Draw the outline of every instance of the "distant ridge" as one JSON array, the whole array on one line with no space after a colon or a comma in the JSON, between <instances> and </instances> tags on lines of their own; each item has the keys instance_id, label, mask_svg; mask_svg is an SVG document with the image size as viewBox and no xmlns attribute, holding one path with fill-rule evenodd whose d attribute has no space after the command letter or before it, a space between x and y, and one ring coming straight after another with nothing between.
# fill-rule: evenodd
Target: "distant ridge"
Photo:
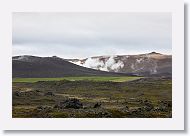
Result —
<instances>
[{"instance_id":1,"label":"distant ridge","mask_svg":"<svg viewBox=\"0 0 190 136\"><path fill-rule=\"evenodd\" d=\"M16 56L12 57L12 77L14 78L18 77L27 78L51 78L56 77L75 76L115 76L126 75L128 74L109 72L101 71L83 67L81 66L76 65L65 60L61 58L55 56L51 57L41 57L25 55L23 56Z\"/></svg>"}]
</instances>

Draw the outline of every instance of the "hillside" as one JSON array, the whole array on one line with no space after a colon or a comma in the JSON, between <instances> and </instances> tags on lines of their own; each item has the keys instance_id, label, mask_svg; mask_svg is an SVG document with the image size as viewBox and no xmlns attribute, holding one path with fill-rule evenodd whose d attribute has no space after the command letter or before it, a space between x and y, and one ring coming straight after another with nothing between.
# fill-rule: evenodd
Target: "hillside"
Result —
<instances>
[{"instance_id":1,"label":"hillside","mask_svg":"<svg viewBox=\"0 0 190 136\"><path fill-rule=\"evenodd\" d=\"M81 60L77 59L68 59L67 61L71 62L78 65L93 69L111 72L126 73L133 73L139 75L144 75L148 76L155 75L167 75L171 76L172 72L172 56L170 55L166 55L154 52L151 52L151 53L135 55L124 55L104 56L98 56L82 59Z\"/></svg>"},{"instance_id":2,"label":"hillside","mask_svg":"<svg viewBox=\"0 0 190 136\"><path fill-rule=\"evenodd\" d=\"M75 76L115 76L124 75L119 73L101 71L83 67L74 64L57 57L45 57L27 56L16 56L12 58L12 73L13 78L17 77L28 78L51 78L56 77Z\"/></svg>"}]
</instances>

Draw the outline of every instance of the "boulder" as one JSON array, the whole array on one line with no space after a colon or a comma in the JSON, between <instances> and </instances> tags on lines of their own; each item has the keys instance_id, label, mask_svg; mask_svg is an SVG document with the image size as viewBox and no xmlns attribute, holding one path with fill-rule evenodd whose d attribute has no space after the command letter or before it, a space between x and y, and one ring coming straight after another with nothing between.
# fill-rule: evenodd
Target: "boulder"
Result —
<instances>
[{"instance_id":1,"label":"boulder","mask_svg":"<svg viewBox=\"0 0 190 136\"><path fill-rule=\"evenodd\" d=\"M46 96L55 96L53 92L47 92L43 95Z\"/></svg>"},{"instance_id":2,"label":"boulder","mask_svg":"<svg viewBox=\"0 0 190 136\"><path fill-rule=\"evenodd\" d=\"M154 109L154 107L152 103L151 102L151 101L146 100L143 102L144 106L143 109L147 111L150 111Z\"/></svg>"},{"instance_id":3,"label":"boulder","mask_svg":"<svg viewBox=\"0 0 190 136\"><path fill-rule=\"evenodd\" d=\"M14 92L14 94L15 96L20 97L22 95L21 92L18 91Z\"/></svg>"},{"instance_id":4,"label":"boulder","mask_svg":"<svg viewBox=\"0 0 190 136\"><path fill-rule=\"evenodd\" d=\"M57 106L56 104L54 108L64 109L71 108L78 109L83 108L83 104L77 99L73 98L72 99L68 99L59 103Z\"/></svg>"},{"instance_id":5,"label":"boulder","mask_svg":"<svg viewBox=\"0 0 190 136\"><path fill-rule=\"evenodd\" d=\"M97 118L108 118L112 117L112 114L108 112L98 112L96 115Z\"/></svg>"},{"instance_id":6,"label":"boulder","mask_svg":"<svg viewBox=\"0 0 190 136\"><path fill-rule=\"evenodd\" d=\"M96 103L93 108L97 108L101 107L101 103Z\"/></svg>"}]
</instances>

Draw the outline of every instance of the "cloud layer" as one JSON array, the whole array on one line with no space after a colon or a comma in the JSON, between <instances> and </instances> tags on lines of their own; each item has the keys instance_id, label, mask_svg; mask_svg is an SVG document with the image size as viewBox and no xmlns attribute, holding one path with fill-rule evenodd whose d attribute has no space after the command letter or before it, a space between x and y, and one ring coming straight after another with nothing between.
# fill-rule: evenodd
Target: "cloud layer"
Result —
<instances>
[{"instance_id":1,"label":"cloud layer","mask_svg":"<svg viewBox=\"0 0 190 136\"><path fill-rule=\"evenodd\" d=\"M154 51L166 53L171 53L171 49L172 45L171 40L172 26L171 13L13 13L13 35L12 33L13 39L12 38L13 46L13 55L21 55L26 54L30 55L49 56L56 55L65 58L84 58L92 56L103 55L130 54L134 54Z\"/></svg>"}]
</instances>

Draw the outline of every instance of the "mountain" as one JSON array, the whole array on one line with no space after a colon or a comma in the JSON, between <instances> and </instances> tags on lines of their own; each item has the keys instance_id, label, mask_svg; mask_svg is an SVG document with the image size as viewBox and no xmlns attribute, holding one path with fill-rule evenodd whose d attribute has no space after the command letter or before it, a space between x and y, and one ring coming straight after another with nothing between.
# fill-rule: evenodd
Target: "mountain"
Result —
<instances>
[{"instance_id":1,"label":"mountain","mask_svg":"<svg viewBox=\"0 0 190 136\"><path fill-rule=\"evenodd\" d=\"M55 57L57 56L49 57L44 57L30 56L24 55L26 56L16 56L12 58L12 76L14 77L33 78L41 78L56 77L75 76L118 76L123 75L125 74L110 72L103 71L87 68L80 66L76 65L65 60L61 58Z\"/></svg>"},{"instance_id":2,"label":"mountain","mask_svg":"<svg viewBox=\"0 0 190 136\"><path fill-rule=\"evenodd\" d=\"M129 73L133 73L137 75L149 76L154 75L158 75L162 76L163 75L167 75L171 76L172 74L172 56L170 55L166 55L154 52L151 52L151 53L135 55L125 55L105 56L97 56L79 60L80 59L68 59L67 61L81 66L98 70L106 71L110 72Z\"/></svg>"}]
</instances>

